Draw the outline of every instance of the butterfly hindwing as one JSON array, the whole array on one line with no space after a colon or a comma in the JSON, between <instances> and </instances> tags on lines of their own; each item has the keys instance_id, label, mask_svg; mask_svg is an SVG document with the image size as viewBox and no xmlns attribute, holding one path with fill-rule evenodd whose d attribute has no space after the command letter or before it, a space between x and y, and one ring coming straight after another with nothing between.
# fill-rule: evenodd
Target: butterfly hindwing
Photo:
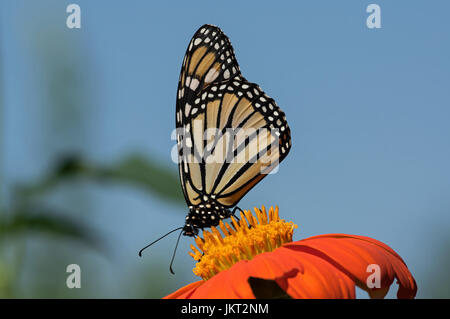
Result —
<instances>
[{"instance_id":1,"label":"butterfly hindwing","mask_svg":"<svg viewBox=\"0 0 450 319\"><path fill-rule=\"evenodd\" d=\"M194 101L193 105L184 127L186 133L182 142L185 147L185 153L181 160L181 168L182 180L189 204L195 205L201 203L201 194L209 194L214 196L218 203L226 207L232 207L258 182L274 168L288 153L291 145L289 128L286 122L285 115L272 99L265 94L256 84L248 82L241 77L237 76L229 82L214 84L205 89Z\"/></svg>"}]
</instances>

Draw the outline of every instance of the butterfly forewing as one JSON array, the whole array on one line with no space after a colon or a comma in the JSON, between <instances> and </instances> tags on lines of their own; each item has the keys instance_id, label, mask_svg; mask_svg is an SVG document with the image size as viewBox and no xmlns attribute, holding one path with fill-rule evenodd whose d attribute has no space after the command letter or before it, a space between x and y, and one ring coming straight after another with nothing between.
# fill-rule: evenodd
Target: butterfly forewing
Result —
<instances>
[{"instance_id":1,"label":"butterfly forewing","mask_svg":"<svg viewBox=\"0 0 450 319\"><path fill-rule=\"evenodd\" d=\"M217 83L228 80L233 77L240 74L239 67L234 54L234 51L228 38L219 28L211 25L204 25L195 33L189 45L184 58L178 86L177 99L177 113L184 109L188 111L195 96L204 88L213 83ZM182 124L182 114L177 115L177 125Z\"/></svg>"}]
</instances>

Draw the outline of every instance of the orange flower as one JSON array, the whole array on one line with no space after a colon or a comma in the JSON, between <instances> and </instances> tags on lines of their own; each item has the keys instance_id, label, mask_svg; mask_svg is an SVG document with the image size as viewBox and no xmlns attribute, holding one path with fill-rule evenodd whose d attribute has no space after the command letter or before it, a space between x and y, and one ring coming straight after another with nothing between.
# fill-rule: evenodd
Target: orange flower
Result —
<instances>
[{"instance_id":1,"label":"orange flower","mask_svg":"<svg viewBox=\"0 0 450 319\"><path fill-rule=\"evenodd\" d=\"M291 222L286 222L278 217L278 206L267 213L264 207L260 210L255 208L255 217L249 210L242 214L239 223L232 217L232 226L221 221L219 227L223 234L215 227L203 233L204 238L196 237L197 248L192 245L190 254L197 262L194 273L204 279L187 285L164 298L240 298L251 299L257 297L325 298L355 298L355 285L367 291L371 298L383 298L396 277L398 285L397 298L414 298L417 291L416 283L404 262L398 254L385 244L369 237L341 234L331 234L316 236L298 241L292 242L293 229L298 227Z\"/></svg>"}]
</instances>

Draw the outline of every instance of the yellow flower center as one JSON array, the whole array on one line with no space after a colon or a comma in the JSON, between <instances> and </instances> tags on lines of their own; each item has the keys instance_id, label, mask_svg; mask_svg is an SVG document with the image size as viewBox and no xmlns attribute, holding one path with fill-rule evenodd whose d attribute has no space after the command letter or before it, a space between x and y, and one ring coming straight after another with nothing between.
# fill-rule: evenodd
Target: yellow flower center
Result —
<instances>
[{"instance_id":1,"label":"yellow flower center","mask_svg":"<svg viewBox=\"0 0 450 319\"><path fill-rule=\"evenodd\" d=\"M191 245L192 252L188 252L197 262L193 271L195 275L199 276L205 280L209 279L221 271L228 269L240 260L250 260L255 256L264 252L270 252L281 246L285 243L292 242L293 229L298 227L292 222L286 222L278 216L278 207L269 209L268 215L264 206L261 209L255 208L255 215L249 210L241 213L239 223L234 217L230 217L232 221L231 226L227 223L220 221L219 227L223 234L215 227L211 227L211 231L203 231L203 238L197 236L195 239L198 249L195 246Z\"/></svg>"}]
</instances>

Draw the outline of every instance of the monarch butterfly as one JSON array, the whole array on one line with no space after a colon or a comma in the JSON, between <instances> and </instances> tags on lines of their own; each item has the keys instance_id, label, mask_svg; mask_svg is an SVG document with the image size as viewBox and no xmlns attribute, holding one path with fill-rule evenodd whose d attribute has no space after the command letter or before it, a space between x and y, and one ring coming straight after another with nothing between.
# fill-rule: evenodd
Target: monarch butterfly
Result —
<instances>
[{"instance_id":1,"label":"monarch butterfly","mask_svg":"<svg viewBox=\"0 0 450 319\"><path fill-rule=\"evenodd\" d=\"M184 57L178 84L176 107L176 125L179 175L184 196L189 209L184 226L173 230L159 239L181 228L180 235L193 236L198 235L198 230L218 225L220 220L230 217L234 213L241 198L282 161L287 155L291 147L290 130L284 113L271 98L264 93L257 84L249 82L242 75L231 44L227 36L218 27L206 24L199 28L191 39Z\"/></svg>"}]
</instances>

